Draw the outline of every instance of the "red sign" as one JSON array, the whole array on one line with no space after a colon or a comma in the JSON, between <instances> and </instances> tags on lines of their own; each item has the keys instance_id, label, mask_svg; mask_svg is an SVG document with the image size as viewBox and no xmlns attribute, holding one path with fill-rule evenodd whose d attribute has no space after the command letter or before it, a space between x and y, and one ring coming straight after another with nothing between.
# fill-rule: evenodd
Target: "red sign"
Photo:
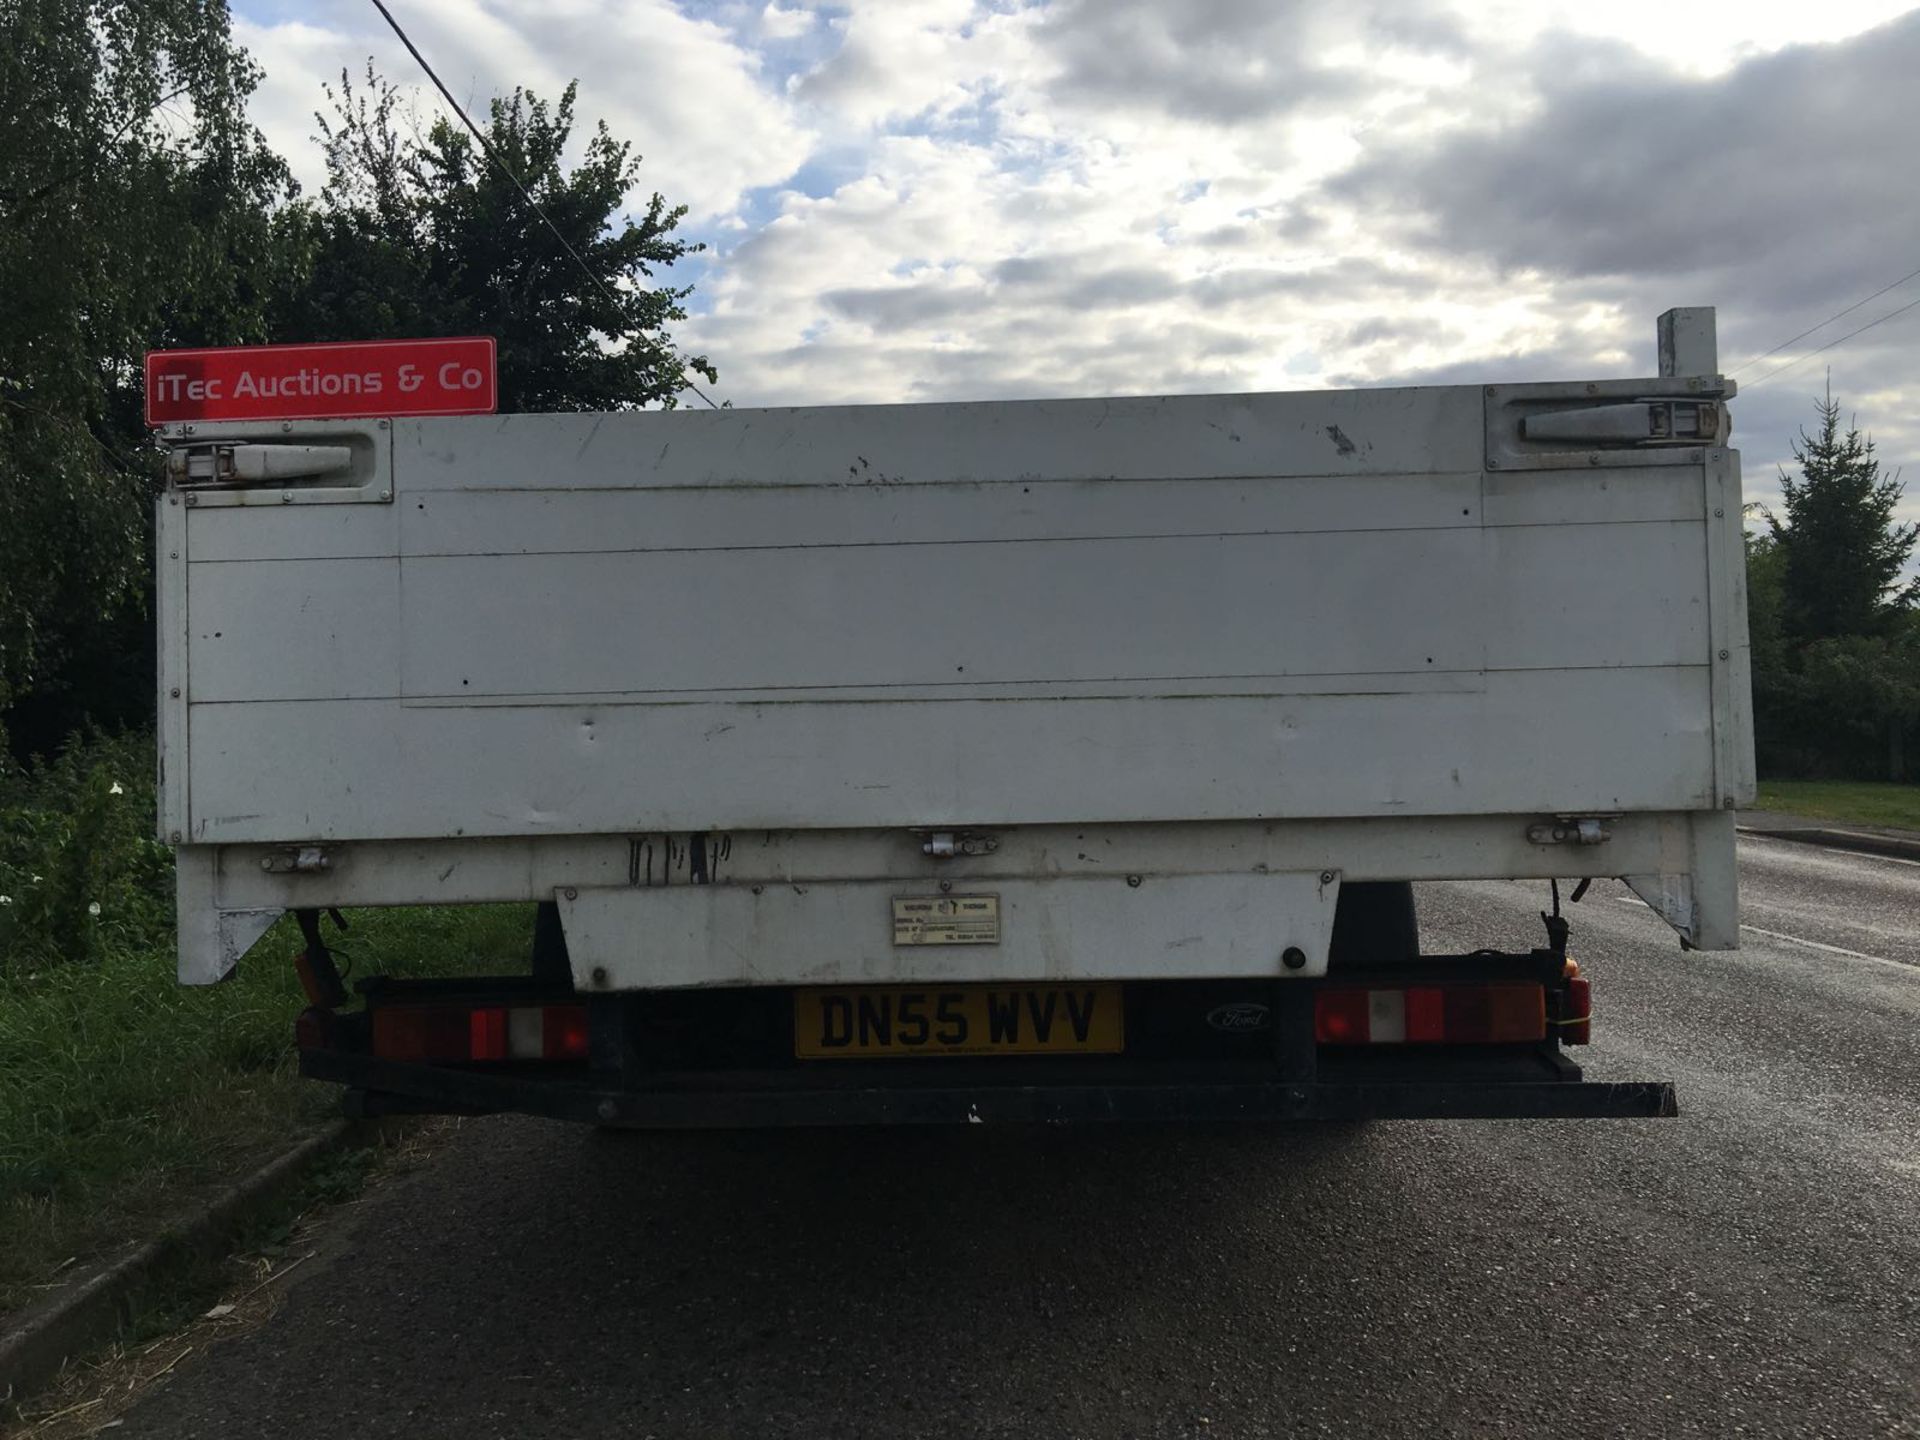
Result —
<instances>
[{"instance_id":1,"label":"red sign","mask_svg":"<svg viewBox=\"0 0 1920 1440\"><path fill-rule=\"evenodd\" d=\"M498 409L495 341L490 337L474 337L225 348L148 352L145 363L146 419L149 427L183 421L346 418L490 413Z\"/></svg>"}]
</instances>

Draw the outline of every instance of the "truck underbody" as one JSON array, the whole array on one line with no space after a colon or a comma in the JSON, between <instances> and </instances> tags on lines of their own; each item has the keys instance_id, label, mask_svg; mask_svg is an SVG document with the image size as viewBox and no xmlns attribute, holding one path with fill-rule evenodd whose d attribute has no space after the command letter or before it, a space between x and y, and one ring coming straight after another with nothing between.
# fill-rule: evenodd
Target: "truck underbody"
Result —
<instances>
[{"instance_id":1,"label":"truck underbody","mask_svg":"<svg viewBox=\"0 0 1920 1440\"><path fill-rule=\"evenodd\" d=\"M1647 1117L1678 1113L1671 1084L1588 1082L1561 1047L1586 1041L1591 995L1565 951L1566 922L1550 916L1548 946L1520 954L1418 955L1410 886L1390 882L1350 885L1342 895L1328 976L1318 980L1144 980L1118 986L1123 1054L952 1054L937 1045L944 1000L957 1027L969 990L995 998L1030 1030L1043 1016L1071 1045L1074 996L1091 996L1091 986L849 987L841 1044L917 1036L919 1045L876 1046L835 1059L805 1054L801 994L784 986L582 995L574 988L556 907L541 907L529 976L363 982L360 1009L337 1012L323 940L301 957L318 1001L299 1026L302 1073L344 1086L354 1114L519 1112L618 1128L1045 1122Z\"/></svg>"}]
</instances>

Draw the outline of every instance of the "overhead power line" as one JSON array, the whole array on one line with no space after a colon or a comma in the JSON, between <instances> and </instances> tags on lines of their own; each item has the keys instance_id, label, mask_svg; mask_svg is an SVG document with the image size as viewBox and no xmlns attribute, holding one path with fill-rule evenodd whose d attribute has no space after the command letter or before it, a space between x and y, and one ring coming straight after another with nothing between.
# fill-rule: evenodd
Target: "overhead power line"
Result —
<instances>
[{"instance_id":1,"label":"overhead power line","mask_svg":"<svg viewBox=\"0 0 1920 1440\"><path fill-rule=\"evenodd\" d=\"M477 127L397 20L383 0L370 0L374 6L496 168L507 177L564 250L585 276L618 306L619 296L584 260L539 204L526 185L497 152L484 133ZM711 408L722 408L688 376L683 363L682 378L685 385Z\"/></svg>"},{"instance_id":2,"label":"overhead power line","mask_svg":"<svg viewBox=\"0 0 1920 1440\"><path fill-rule=\"evenodd\" d=\"M1762 353L1749 358L1733 371L1728 372L1730 378L1785 349L1837 320L1849 314L1919 275L1920 268L1916 268L1866 297Z\"/></svg>"},{"instance_id":3,"label":"overhead power line","mask_svg":"<svg viewBox=\"0 0 1920 1440\"><path fill-rule=\"evenodd\" d=\"M1743 387L1747 392L1764 384L1781 374L1883 323L1920 306L1919 298L1864 324L1821 347L1778 367Z\"/></svg>"}]
</instances>

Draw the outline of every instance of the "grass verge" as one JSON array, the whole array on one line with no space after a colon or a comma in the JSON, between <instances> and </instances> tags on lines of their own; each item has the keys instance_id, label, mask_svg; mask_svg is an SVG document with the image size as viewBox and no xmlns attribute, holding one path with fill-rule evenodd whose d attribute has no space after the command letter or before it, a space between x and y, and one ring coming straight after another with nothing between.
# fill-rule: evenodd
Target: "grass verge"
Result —
<instances>
[{"instance_id":1,"label":"grass verge","mask_svg":"<svg viewBox=\"0 0 1920 1440\"><path fill-rule=\"evenodd\" d=\"M96 962L0 972L0 1311L38 1299L67 1272L129 1240L144 1237L166 1218L282 1151L330 1114L337 1090L299 1079L291 1046L292 1024L304 1002L288 958L301 944L290 922L283 922L225 984L201 989L176 985L171 951L144 950L111 954ZM363 973L420 975L523 971L531 927L531 906L355 912L341 945Z\"/></svg>"},{"instance_id":2,"label":"grass verge","mask_svg":"<svg viewBox=\"0 0 1920 1440\"><path fill-rule=\"evenodd\" d=\"M10 1403L0 1400L0 1440L81 1440L111 1426L198 1355L234 1337L256 1331L271 1320L291 1288L325 1265L343 1243L340 1229L328 1222L335 1206L357 1202L366 1188L393 1179L424 1159L457 1121L417 1119L384 1123L367 1148L335 1151L310 1166L298 1189L255 1213L219 1259L185 1263L158 1277L137 1298L132 1323L115 1340L73 1360L51 1385Z\"/></svg>"},{"instance_id":3,"label":"grass verge","mask_svg":"<svg viewBox=\"0 0 1920 1440\"><path fill-rule=\"evenodd\" d=\"M1833 822L1896 827L1920 831L1920 785L1874 782L1782 781L1762 781L1755 807Z\"/></svg>"}]
</instances>

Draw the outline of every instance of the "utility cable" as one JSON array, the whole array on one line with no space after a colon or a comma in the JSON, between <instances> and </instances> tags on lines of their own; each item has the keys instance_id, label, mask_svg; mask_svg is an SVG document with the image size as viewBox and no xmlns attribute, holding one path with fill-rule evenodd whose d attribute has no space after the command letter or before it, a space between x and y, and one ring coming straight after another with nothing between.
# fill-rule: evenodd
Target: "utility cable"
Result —
<instances>
[{"instance_id":1,"label":"utility cable","mask_svg":"<svg viewBox=\"0 0 1920 1440\"><path fill-rule=\"evenodd\" d=\"M382 0L370 0L489 159L510 181L581 271L617 306L620 300L615 291L591 269L535 199L528 188L497 152L486 136L474 123ZM722 408L689 377L682 361L682 382L712 409ZM677 361L681 359L668 343L667 348Z\"/></svg>"},{"instance_id":2,"label":"utility cable","mask_svg":"<svg viewBox=\"0 0 1920 1440\"><path fill-rule=\"evenodd\" d=\"M1743 390L1748 392L1785 372L1842 344L1860 334L1913 309L1920 306L1920 299L1916 299L1857 328L1829 343L1772 370L1758 379L1743 386Z\"/></svg>"},{"instance_id":3,"label":"utility cable","mask_svg":"<svg viewBox=\"0 0 1920 1440\"><path fill-rule=\"evenodd\" d=\"M1770 358L1836 320L1842 318L1889 291L1920 275L1920 268L1916 268L1861 300L1832 315L1765 352L1751 357L1734 370L1727 373L1730 379L1761 361Z\"/></svg>"}]
</instances>

